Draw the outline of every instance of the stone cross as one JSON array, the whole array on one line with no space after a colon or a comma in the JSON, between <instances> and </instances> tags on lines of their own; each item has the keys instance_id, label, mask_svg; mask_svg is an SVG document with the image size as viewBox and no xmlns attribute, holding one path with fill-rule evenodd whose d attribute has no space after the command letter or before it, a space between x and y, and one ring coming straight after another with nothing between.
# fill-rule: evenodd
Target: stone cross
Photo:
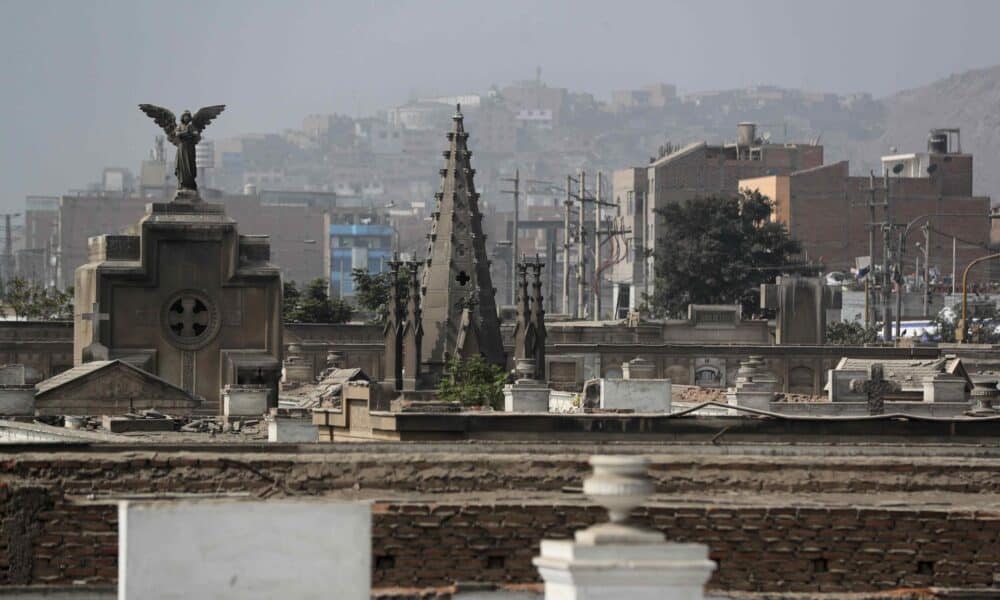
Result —
<instances>
[{"instance_id":1,"label":"stone cross","mask_svg":"<svg viewBox=\"0 0 1000 600\"><path fill-rule=\"evenodd\" d=\"M209 324L209 315L207 311L195 312L195 307L196 301L192 298L184 298L180 300L180 312L173 310L169 311L168 318L168 325L172 328L176 329L178 335L182 337L196 337L201 332L195 327L198 326L204 328Z\"/></svg>"},{"instance_id":2,"label":"stone cross","mask_svg":"<svg viewBox=\"0 0 1000 600\"><path fill-rule=\"evenodd\" d=\"M865 393L867 399L869 415L884 415L884 398L888 393L899 391L900 387L898 383L884 379L883 372L883 364L874 362L869 369L869 376L867 380L856 379L851 381L851 391Z\"/></svg>"},{"instance_id":3,"label":"stone cross","mask_svg":"<svg viewBox=\"0 0 1000 600\"><path fill-rule=\"evenodd\" d=\"M106 321L110 319L110 315L107 313L101 313L99 309L99 303L92 303L92 312L88 313L82 313L80 316L83 321L93 321L92 330L92 344L99 344L100 342L99 331L100 321Z\"/></svg>"}]
</instances>

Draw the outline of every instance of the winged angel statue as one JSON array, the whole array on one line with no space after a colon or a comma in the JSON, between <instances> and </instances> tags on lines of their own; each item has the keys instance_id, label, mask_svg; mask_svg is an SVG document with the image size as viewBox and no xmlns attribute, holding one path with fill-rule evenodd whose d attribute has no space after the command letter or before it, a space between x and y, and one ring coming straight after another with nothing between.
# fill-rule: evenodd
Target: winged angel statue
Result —
<instances>
[{"instance_id":1,"label":"winged angel statue","mask_svg":"<svg viewBox=\"0 0 1000 600\"><path fill-rule=\"evenodd\" d=\"M182 113L179 125L170 110L152 104L139 104L140 110L153 119L165 132L168 140L177 147L175 173L178 184L178 196L189 195L197 196L196 178L197 174L195 149L201 138L201 132L225 109L225 105L218 105L203 107L192 116L190 112L186 110Z\"/></svg>"}]
</instances>

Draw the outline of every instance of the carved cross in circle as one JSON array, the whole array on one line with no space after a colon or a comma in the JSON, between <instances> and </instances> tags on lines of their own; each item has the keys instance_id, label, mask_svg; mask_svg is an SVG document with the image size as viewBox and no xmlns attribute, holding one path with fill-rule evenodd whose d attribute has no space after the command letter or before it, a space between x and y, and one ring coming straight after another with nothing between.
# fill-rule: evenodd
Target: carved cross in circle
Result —
<instances>
[{"instance_id":1,"label":"carved cross in circle","mask_svg":"<svg viewBox=\"0 0 1000 600\"><path fill-rule=\"evenodd\" d=\"M463 270L456 276L456 280L461 286L465 286L472 278Z\"/></svg>"},{"instance_id":2,"label":"carved cross in circle","mask_svg":"<svg viewBox=\"0 0 1000 600\"><path fill-rule=\"evenodd\" d=\"M168 326L179 337L191 338L199 336L208 328L210 317L209 309L199 299L185 296L176 300L170 307L168 314Z\"/></svg>"}]
</instances>

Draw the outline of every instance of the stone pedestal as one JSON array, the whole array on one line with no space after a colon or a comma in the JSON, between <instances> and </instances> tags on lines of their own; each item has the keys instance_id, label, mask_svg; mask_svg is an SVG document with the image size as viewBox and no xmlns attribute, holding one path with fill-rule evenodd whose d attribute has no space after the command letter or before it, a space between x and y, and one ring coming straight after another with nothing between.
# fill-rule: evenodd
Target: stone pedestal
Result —
<instances>
[{"instance_id":1,"label":"stone pedestal","mask_svg":"<svg viewBox=\"0 0 1000 600\"><path fill-rule=\"evenodd\" d=\"M629 523L629 514L653 492L655 486L647 474L649 460L643 457L629 456L593 456L590 461L595 473L584 481L584 494L608 510L610 522L597 525L576 533L574 540L542 540L541 555L533 560L545 584L545 600L653 600L698 600L703 598L703 588L715 567L715 563L708 559L708 547L701 544L678 544L665 542L662 532L640 529Z\"/></svg>"},{"instance_id":2,"label":"stone pedestal","mask_svg":"<svg viewBox=\"0 0 1000 600\"><path fill-rule=\"evenodd\" d=\"M551 390L543 383L533 380L519 380L515 383L504 386L504 412L549 412L549 398Z\"/></svg>"},{"instance_id":3,"label":"stone pedestal","mask_svg":"<svg viewBox=\"0 0 1000 600\"><path fill-rule=\"evenodd\" d=\"M695 600L703 598L703 588L715 567L714 562L708 559L708 547L701 544L616 544L588 546L571 541L542 540L541 555L533 561L545 583L545 600Z\"/></svg>"},{"instance_id":4,"label":"stone pedestal","mask_svg":"<svg viewBox=\"0 0 1000 600\"><path fill-rule=\"evenodd\" d=\"M224 417L261 417L268 409L268 398L270 390L269 386L261 385L226 385L223 390Z\"/></svg>"},{"instance_id":5,"label":"stone pedestal","mask_svg":"<svg viewBox=\"0 0 1000 600\"><path fill-rule=\"evenodd\" d=\"M932 376L925 377L923 381L923 402L967 402L966 389L967 382L965 378L945 373L939 373Z\"/></svg>"},{"instance_id":6,"label":"stone pedestal","mask_svg":"<svg viewBox=\"0 0 1000 600\"><path fill-rule=\"evenodd\" d=\"M0 416L30 416L35 414L35 386L23 384L6 384L0 386Z\"/></svg>"},{"instance_id":7,"label":"stone pedestal","mask_svg":"<svg viewBox=\"0 0 1000 600\"><path fill-rule=\"evenodd\" d=\"M761 356L750 356L747 361L742 362L740 367L736 374L736 380L735 387L728 390L727 399L730 404L761 410L770 410L770 404L774 399L774 393L777 386L777 380L774 375L767 371L765 363Z\"/></svg>"}]
</instances>

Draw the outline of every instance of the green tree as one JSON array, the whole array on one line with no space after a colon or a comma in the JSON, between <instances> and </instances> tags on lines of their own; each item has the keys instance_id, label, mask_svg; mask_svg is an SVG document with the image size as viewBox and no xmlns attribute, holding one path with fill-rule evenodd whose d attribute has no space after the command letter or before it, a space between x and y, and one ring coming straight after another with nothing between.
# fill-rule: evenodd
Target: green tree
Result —
<instances>
[{"instance_id":1,"label":"green tree","mask_svg":"<svg viewBox=\"0 0 1000 600\"><path fill-rule=\"evenodd\" d=\"M58 320L73 319L73 289L69 288L66 292L54 289L48 290L37 284L19 277L15 277L7 281L2 297L3 301L14 313L16 319L37 320Z\"/></svg>"},{"instance_id":2,"label":"green tree","mask_svg":"<svg viewBox=\"0 0 1000 600\"><path fill-rule=\"evenodd\" d=\"M282 316L284 322L294 322L291 317L297 309L301 297L301 293L294 281L283 282L283 293Z\"/></svg>"},{"instance_id":3,"label":"green tree","mask_svg":"<svg viewBox=\"0 0 1000 600\"><path fill-rule=\"evenodd\" d=\"M878 337L878 328L873 326L867 326L858 322L832 322L827 324L826 331L826 343L834 345L853 345L858 346L877 343Z\"/></svg>"},{"instance_id":4,"label":"green tree","mask_svg":"<svg viewBox=\"0 0 1000 600\"><path fill-rule=\"evenodd\" d=\"M791 238L784 224L771 221L773 203L759 192L746 190L735 196L707 196L668 204L656 211L660 219L662 235L658 240L654 256L655 274L654 293L645 299L647 308L654 316L683 316L689 304L742 304L744 314L757 314L760 284L770 282L801 250L801 243Z\"/></svg>"},{"instance_id":5,"label":"green tree","mask_svg":"<svg viewBox=\"0 0 1000 600\"><path fill-rule=\"evenodd\" d=\"M447 364L444 377L440 381L437 392L440 400L459 403L465 406L487 406L501 410L503 402L503 387L506 383L507 375L502 367L490 363L480 356L475 356L465 359L456 356L450 358Z\"/></svg>"},{"instance_id":6,"label":"green tree","mask_svg":"<svg viewBox=\"0 0 1000 600\"><path fill-rule=\"evenodd\" d=\"M299 295L294 303L293 308L285 312L285 319L290 322L315 323L341 323L349 321L353 311L353 307L341 299L330 299L327 292L327 282L320 277L309 282L306 287ZM287 299L289 294L287 290L284 295Z\"/></svg>"},{"instance_id":7,"label":"green tree","mask_svg":"<svg viewBox=\"0 0 1000 600\"><path fill-rule=\"evenodd\" d=\"M355 269L351 272L354 283L355 299L359 308L371 315L371 320L378 323L384 323L388 316L389 292L393 274L389 271L373 274L363 269ZM409 282L410 276L409 269L400 269L397 284L397 293L405 304L409 295Z\"/></svg>"}]
</instances>

